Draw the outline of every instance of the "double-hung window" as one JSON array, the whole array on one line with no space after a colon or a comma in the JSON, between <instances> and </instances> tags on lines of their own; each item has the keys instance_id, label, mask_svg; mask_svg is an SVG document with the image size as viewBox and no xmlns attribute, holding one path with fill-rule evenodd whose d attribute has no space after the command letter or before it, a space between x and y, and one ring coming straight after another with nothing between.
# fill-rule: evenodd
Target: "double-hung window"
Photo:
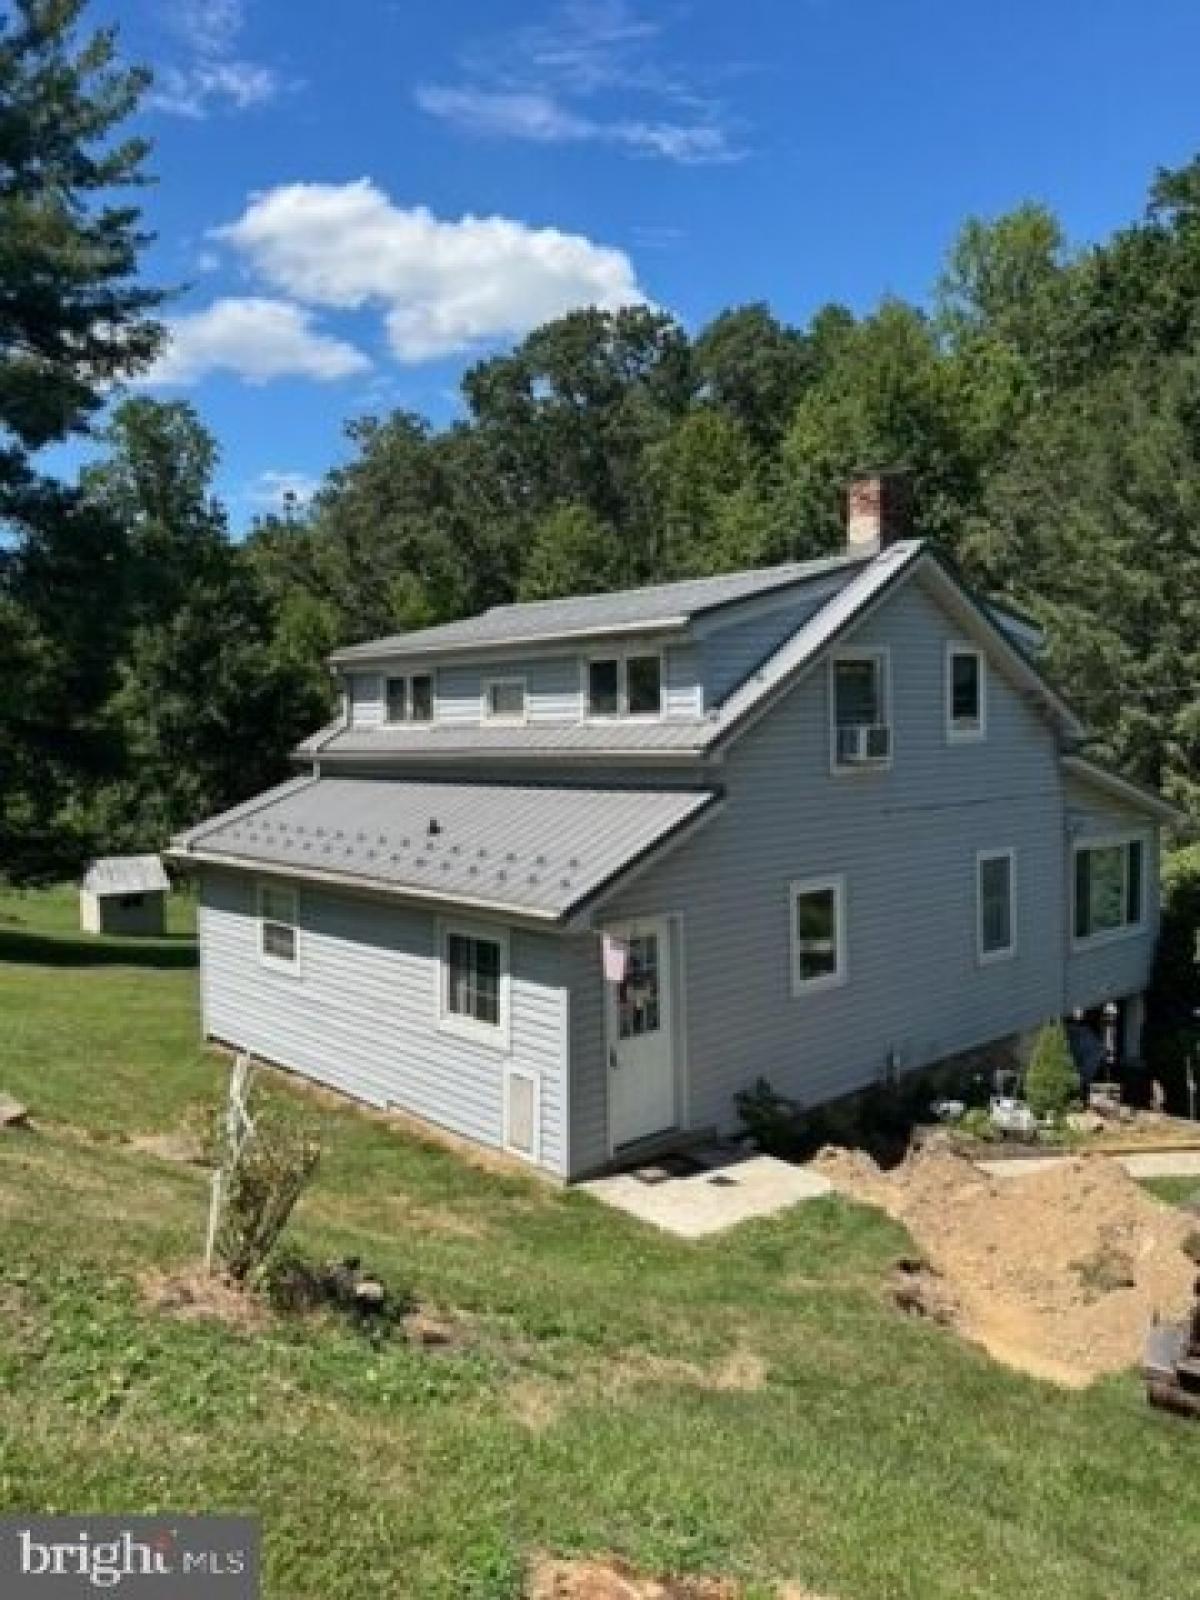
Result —
<instances>
[{"instance_id":1,"label":"double-hung window","mask_svg":"<svg viewBox=\"0 0 1200 1600\"><path fill-rule=\"evenodd\" d=\"M981 739L986 735L986 659L983 652L971 646L952 644L947 647L945 697L947 738L953 743Z\"/></svg>"},{"instance_id":2,"label":"double-hung window","mask_svg":"<svg viewBox=\"0 0 1200 1600\"><path fill-rule=\"evenodd\" d=\"M1076 845L1074 851L1073 935L1076 942L1117 937L1141 926L1143 919L1145 846L1140 838L1100 840Z\"/></svg>"},{"instance_id":3,"label":"double-hung window","mask_svg":"<svg viewBox=\"0 0 1200 1600\"><path fill-rule=\"evenodd\" d=\"M508 1007L509 963L507 934L502 930L468 925L446 924L441 929L441 971L439 1009L441 1021L446 1028L506 1048L508 1039Z\"/></svg>"},{"instance_id":4,"label":"double-hung window","mask_svg":"<svg viewBox=\"0 0 1200 1600\"><path fill-rule=\"evenodd\" d=\"M844 879L840 877L795 882L790 885L790 929L792 988L794 996L841 984L846 979L845 918Z\"/></svg>"},{"instance_id":5,"label":"double-hung window","mask_svg":"<svg viewBox=\"0 0 1200 1600\"><path fill-rule=\"evenodd\" d=\"M832 760L835 770L849 770L862 767L886 765L891 758L890 689L888 678L888 655L885 649L842 650L830 659Z\"/></svg>"},{"instance_id":6,"label":"double-hung window","mask_svg":"<svg viewBox=\"0 0 1200 1600\"><path fill-rule=\"evenodd\" d=\"M385 682L386 706L386 721L390 724L431 722L433 717L433 675L426 673L389 675Z\"/></svg>"},{"instance_id":7,"label":"double-hung window","mask_svg":"<svg viewBox=\"0 0 1200 1600\"><path fill-rule=\"evenodd\" d=\"M661 715L662 705L662 661L657 652L593 658L587 662L586 691L587 714L592 717L648 717Z\"/></svg>"},{"instance_id":8,"label":"double-hung window","mask_svg":"<svg viewBox=\"0 0 1200 1600\"><path fill-rule=\"evenodd\" d=\"M485 720L496 722L523 723L526 719L526 683L523 677L491 679L485 682L483 699Z\"/></svg>"},{"instance_id":9,"label":"double-hung window","mask_svg":"<svg viewBox=\"0 0 1200 1600\"><path fill-rule=\"evenodd\" d=\"M295 889L261 883L258 889L259 952L262 964L287 970L295 970L298 964L297 897Z\"/></svg>"},{"instance_id":10,"label":"double-hung window","mask_svg":"<svg viewBox=\"0 0 1200 1600\"><path fill-rule=\"evenodd\" d=\"M976 861L977 956L982 964L1012 957L1016 952L1016 851L1010 848L979 852Z\"/></svg>"}]
</instances>

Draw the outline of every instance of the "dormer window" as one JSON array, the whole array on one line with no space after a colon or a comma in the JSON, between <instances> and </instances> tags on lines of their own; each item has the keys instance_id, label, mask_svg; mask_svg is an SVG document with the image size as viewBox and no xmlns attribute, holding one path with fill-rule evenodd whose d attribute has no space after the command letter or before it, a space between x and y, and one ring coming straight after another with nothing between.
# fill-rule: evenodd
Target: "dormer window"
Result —
<instances>
[{"instance_id":1,"label":"dormer window","mask_svg":"<svg viewBox=\"0 0 1200 1600\"><path fill-rule=\"evenodd\" d=\"M526 719L526 687L525 678L491 679L484 684L484 711L485 719L492 722L515 723L524 723Z\"/></svg>"},{"instance_id":2,"label":"dormer window","mask_svg":"<svg viewBox=\"0 0 1200 1600\"><path fill-rule=\"evenodd\" d=\"M433 717L433 675L426 673L411 674L388 676L386 680L386 719L388 724L419 723L430 723Z\"/></svg>"},{"instance_id":3,"label":"dormer window","mask_svg":"<svg viewBox=\"0 0 1200 1600\"><path fill-rule=\"evenodd\" d=\"M655 717L662 713L662 663L659 654L631 654L626 656L598 657L587 662L586 694L587 712L590 717Z\"/></svg>"},{"instance_id":4,"label":"dormer window","mask_svg":"<svg viewBox=\"0 0 1200 1600\"><path fill-rule=\"evenodd\" d=\"M831 724L832 762L835 772L888 765L891 757L890 694L887 651L882 649L841 651L831 659Z\"/></svg>"},{"instance_id":5,"label":"dormer window","mask_svg":"<svg viewBox=\"0 0 1200 1600\"><path fill-rule=\"evenodd\" d=\"M946 700L946 733L951 743L983 739L986 731L986 661L983 652L971 646L952 644L947 647L945 692Z\"/></svg>"}]
</instances>

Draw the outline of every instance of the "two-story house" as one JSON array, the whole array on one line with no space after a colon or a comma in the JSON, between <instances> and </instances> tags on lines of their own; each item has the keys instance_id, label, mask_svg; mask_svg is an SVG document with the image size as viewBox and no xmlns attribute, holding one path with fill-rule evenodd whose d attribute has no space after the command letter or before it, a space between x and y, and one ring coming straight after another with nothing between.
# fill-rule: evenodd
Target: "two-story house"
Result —
<instances>
[{"instance_id":1,"label":"two-story house","mask_svg":"<svg viewBox=\"0 0 1200 1600\"><path fill-rule=\"evenodd\" d=\"M601 595L498 607L472 619L353 646L332 657L345 696L342 716L299 748L304 775L178 837L172 854L199 872L204 1033L380 1107L392 1107L571 1179L693 1132L736 1128L734 1094L761 1077L810 1106L1107 1001L1121 1001L1127 1045L1134 1050L1156 931L1159 825L1174 815L1162 801L1078 753L1085 729L1036 663L1040 636L1027 621L974 597L935 550L896 527L886 478L853 485L846 552L836 558Z\"/></svg>"}]
</instances>

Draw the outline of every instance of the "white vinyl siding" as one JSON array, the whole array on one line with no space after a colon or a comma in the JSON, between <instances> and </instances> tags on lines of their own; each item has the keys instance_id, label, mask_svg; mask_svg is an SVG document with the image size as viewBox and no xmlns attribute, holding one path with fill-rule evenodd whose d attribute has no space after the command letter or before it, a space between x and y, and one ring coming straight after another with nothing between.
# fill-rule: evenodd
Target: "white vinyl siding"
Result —
<instances>
[{"instance_id":1,"label":"white vinyl siding","mask_svg":"<svg viewBox=\"0 0 1200 1600\"><path fill-rule=\"evenodd\" d=\"M519 1069L537 1079L537 1165L562 1175L566 1162L566 1063L569 1014L563 991L563 951L557 934L478 920L479 927L507 934L509 1051L437 1026L441 951L436 917L429 909L307 885L300 891L302 983L256 961L258 930L253 880L242 873L206 870L201 879L199 919L204 1026L209 1037L273 1062L374 1106L399 1108L495 1150L504 1149L505 1071Z\"/></svg>"},{"instance_id":2,"label":"white vinyl siding","mask_svg":"<svg viewBox=\"0 0 1200 1600\"><path fill-rule=\"evenodd\" d=\"M1016 851L1011 848L978 852L976 859L976 941L977 955L981 965L1015 956L1017 947L1017 908Z\"/></svg>"}]
</instances>

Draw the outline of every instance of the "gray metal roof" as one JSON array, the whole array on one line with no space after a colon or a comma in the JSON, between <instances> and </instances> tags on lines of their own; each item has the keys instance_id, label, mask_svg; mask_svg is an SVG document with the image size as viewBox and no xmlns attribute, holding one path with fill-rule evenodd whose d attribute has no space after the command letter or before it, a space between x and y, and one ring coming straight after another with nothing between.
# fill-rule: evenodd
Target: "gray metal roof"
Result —
<instances>
[{"instance_id":1,"label":"gray metal roof","mask_svg":"<svg viewBox=\"0 0 1200 1600\"><path fill-rule=\"evenodd\" d=\"M390 779L320 778L273 793L260 804L200 825L175 839L171 853L390 891L402 895L559 920L711 806L717 797L715 790L661 790L431 782Z\"/></svg>"},{"instance_id":2,"label":"gray metal roof","mask_svg":"<svg viewBox=\"0 0 1200 1600\"><path fill-rule=\"evenodd\" d=\"M360 758L401 755L415 759L473 755L511 757L552 755L620 755L700 753L716 728L715 720L694 718L651 722L551 723L514 726L472 724L386 725L362 727L337 724L297 748L296 756L310 760L315 757Z\"/></svg>"},{"instance_id":3,"label":"gray metal roof","mask_svg":"<svg viewBox=\"0 0 1200 1600\"><path fill-rule=\"evenodd\" d=\"M100 858L93 861L88 868L82 882L83 889L99 896L108 896L170 891L171 884L158 855L148 854L135 856Z\"/></svg>"},{"instance_id":4,"label":"gray metal roof","mask_svg":"<svg viewBox=\"0 0 1200 1600\"><path fill-rule=\"evenodd\" d=\"M412 657L499 646L546 642L573 637L595 637L625 631L681 628L698 615L778 589L845 570L849 576L870 558L843 555L826 559L692 579L629 590L494 607L476 617L431 628L384 637L335 651L330 658L336 664Z\"/></svg>"}]
</instances>

